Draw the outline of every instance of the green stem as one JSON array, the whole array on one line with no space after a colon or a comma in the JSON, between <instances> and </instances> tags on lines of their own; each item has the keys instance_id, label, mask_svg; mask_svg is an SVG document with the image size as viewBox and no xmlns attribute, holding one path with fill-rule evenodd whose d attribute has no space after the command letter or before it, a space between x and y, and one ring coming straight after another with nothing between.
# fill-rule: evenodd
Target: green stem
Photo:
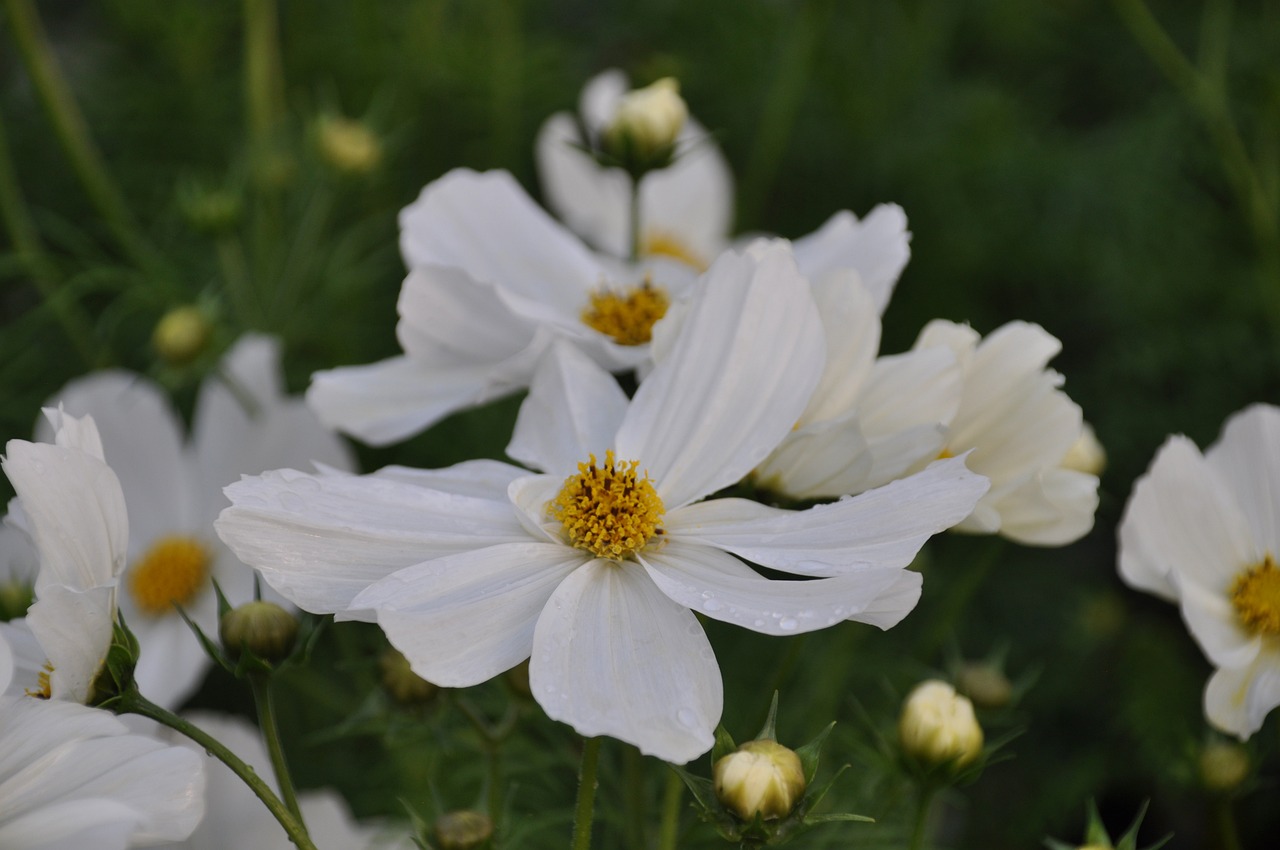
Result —
<instances>
[{"instance_id":1,"label":"green stem","mask_svg":"<svg viewBox=\"0 0 1280 850\"><path fill-rule=\"evenodd\" d=\"M669 770L663 794L661 816L657 849L662 850L677 850L677 844L679 832L681 805L685 785L677 773Z\"/></svg>"},{"instance_id":2,"label":"green stem","mask_svg":"<svg viewBox=\"0 0 1280 850\"><path fill-rule=\"evenodd\" d=\"M1213 818L1218 837L1218 847L1222 850L1242 850L1237 827L1230 799L1224 797L1214 802Z\"/></svg>"},{"instance_id":3,"label":"green stem","mask_svg":"<svg viewBox=\"0 0 1280 850\"><path fill-rule=\"evenodd\" d=\"M1004 550L1004 539L994 535L989 542L984 553L974 560L955 585L948 587L943 609L932 617L932 627L926 636L916 657L928 660L943 646L949 636L953 634L957 624L974 596L994 568Z\"/></svg>"},{"instance_id":4,"label":"green stem","mask_svg":"<svg viewBox=\"0 0 1280 850\"><path fill-rule=\"evenodd\" d=\"M644 770L643 757L634 746L626 746L623 756L623 770L625 786L627 790L624 801L624 818L629 848L644 848L645 844L647 796L644 779Z\"/></svg>"},{"instance_id":5,"label":"green stem","mask_svg":"<svg viewBox=\"0 0 1280 850\"><path fill-rule=\"evenodd\" d=\"M584 743L579 774L579 780L573 836L570 850L589 850L591 843L591 837L595 798L597 787L597 771L601 738L587 738Z\"/></svg>"},{"instance_id":6,"label":"green stem","mask_svg":"<svg viewBox=\"0 0 1280 850\"><path fill-rule=\"evenodd\" d=\"M629 219L630 232L629 237L629 259L633 262L639 262L642 246L642 217L640 200L641 196L640 189L641 178L633 176L631 180Z\"/></svg>"},{"instance_id":7,"label":"green stem","mask_svg":"<svg viewBox=\"0 0 1280 850\"><path fill-rule=\"evenodd\" d=\"M264 674L252 673L249 678L262 734L266 743L273 769L285 804L300 824L304 822L281 742L270 679Z\"/></svg>"},{"instance_id":8,"label":"green stem","mask_svg":"<svg viewBox=\"0 0 1280 850\"><path fill-rule=\"evenodd\" d=\"M123 694L115 710L119 713L131 713L150 718L178 732L198 744L229 768L255 793L288 834L290 841L300 850L317 850L302 823L272 791L268 784L249 766L218 740L181 717L152 703L135 690Z\"/></svg>"},{"instance_id":9,"label":"green stem","mask_svg":"<svg viewBox=\"0 0 1280 850\"><path fill-rule=\"evenodd\" d=\"M919 788L918 805L912 831L912 835L909 850L922 850L926 845L929 816L932 802L936 792L936 788L927 786Z\"/></svg>"},{"instance_id":10,"label":"green stem","mask_svg":"<svg viewBox=\"0 0 1280 850\"><path fill-rule=\"evenodd\" d=\"M121 246L140 268L158 272L166 271L165 263L142 236L121 193L109 174L68 85L58 66L34 6L31 0L4 0L4 6L14 39L37 94L52 123L59 142L92 203Z\"/></svg>"},{"instance_id":11,"label":"green stem","mask_svg":"<svg viewBox=\"0 0 1280 850\"><path fill-rule=\"evenodd\" d=\"M279 117L283 112L283 81L279 49L277 12L274 0L244 0L245 44L245 105L250 144L255 155L260 155L270 144Z\"/></svg>"}]
</instances>

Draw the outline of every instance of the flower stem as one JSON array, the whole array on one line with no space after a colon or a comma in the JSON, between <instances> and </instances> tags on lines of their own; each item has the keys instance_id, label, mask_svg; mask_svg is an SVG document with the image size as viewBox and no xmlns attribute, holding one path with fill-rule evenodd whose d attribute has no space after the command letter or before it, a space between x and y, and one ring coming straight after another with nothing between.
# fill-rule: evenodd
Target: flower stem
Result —
<instances>
[{"instance_id":1,"label":"flower stem","mask_svg":"<svg viewBox=\"0 0 1280 850\"><path fill-rule=\"evenodd\" d=\"M929 816L933 799L937 789L932 786L922 786L919 790L918 803L909 850L921 850L926 846L925 842L927 837Z\"/></svg>"},{"instance_id":2,"label":"flower stem","mask_svg":"<svg viewBox=\"0 0 1280 850\"><path fill-rule=\"evenodd\" d=\"M669 770L663 794L661 817L657 850L677 850L680 814L684 785L678 774Z\"/></svg>"},{"instance_id":3,"label":"flower stem","mask_svg":"<svg viewBox=\"0 0 1280 850\"><path fill-rule=\"evenodd\" d=\"M1213 818L1218 838L1218 847L1222 850L1242 850L1237 827L1230 799L1224 797L1214 802Z\"/></svg>"},{"instance_id":4,"label":"flower stem","mask_svg":"<svg viewBox=\"0 0 1280 850\"><path fill-rule=\"evenodd\" d=\"M584 743L579 774L579 783L575 815L573 838L571 846L572 850L589 850L591 843L591 836L595 797L597 786L597 769L601 739L596 737L586 739Z\"/></svg>"},{"instance_id":5,"label":"flower stem","mask_svg":"<svg viewBox=\"0 0 1280 850\"><path fill-rule=\"evenodd\" d=\"M256 673L248 675L257 711L261 731L264 738L284 803L299 823L303 823L303 818L281 743L270 680L265 674Z\"/></svg>"},{"instance_id":6,"label":"flower stem","mask_svg":"<svg viewBox=\"0 0 1280 850\"><path fill-rule=\"evenodd\" d=\"M638 262L640 258L642 226L640 200L640 184L641 178L633 175L631 182L629 219L630 232L629 237L629 258L631 262Z\"/></svg>"},{"instance_id":7,"label":"flower stem","mask_svg":"<svg viewBox=\"0 0 1280 850\"><path fill-rule=\"evenodd\" d=\"M152 703L135 690L130 690L121 696L115 708L117 713L131 713L150 718L180 733L201 746L235 773L259 798L288 834L290 841L300 850L317 850L303 824L273 792L269 786L251 767L215 738L188 721L165 709Z\"/></svg>"}]
</instances>

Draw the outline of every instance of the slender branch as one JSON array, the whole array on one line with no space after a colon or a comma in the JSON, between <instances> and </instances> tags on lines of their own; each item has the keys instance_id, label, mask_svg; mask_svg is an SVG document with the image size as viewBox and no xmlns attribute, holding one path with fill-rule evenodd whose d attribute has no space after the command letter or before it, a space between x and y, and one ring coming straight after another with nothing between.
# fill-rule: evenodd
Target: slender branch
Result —
<instances>
[{"instance_id":1,"label":"slender branch","mask_svg":"<svg viewBox=\"0 0 1280 850\"><path fill-rule=\"evenodd\" d=\"M641 196L640 189L641 178L632 176L631 181L629 216L629 259L633 262L639 262L642 246L642 217L640 200Z\"/></svg>"},{"instance_id":2,"label":"slender branch","mask_svg":"<svg viewBox=\"0 0 1280 850\"><path fill-rule=\"evenodd\" d=\"M294 786L284 753L279 732L270 680L266 675L258 673L248 675L257 711L260 729L265 740L272 765L284 803L300 824L304 822Z\"/></svg>"},{"instance_id":3,"label":"slender branch","mask_svg":"<svg viewBox=\"0 0 1280 850\"><path fill-rule=\"evenodd\" d=\"M597 769L601 739L597 737L585 739L579 775L579 784L575 814L574 830L571 850L589 850L591 843L591 837L595 798L597 786Z\"/></svg>"},{"instance_id":4,"label":"slender branch","mask_svg":"<svg viewBox=\"0 0 1280 850\"><path fill-rule=\"evenodd\" d=\"M931 810L931 805L936 792L936 786L926 785L919 788L918 803L909 850L922 850L926 845L929 815Z\"/></svg>"},{"instance_id":5,"label":"slender branch","mask_svg":"<svg viewBox=\"0 0 1280 850\"><path fill-rule=\"evenodd\" d=\"M1222 850L1242 850L1237 826L1230 798L1224 796L1213 803L1213 819L1218 837L1218 847Z\"/></svg>"},{"instance_id":6,"label":"slender branch","mask_svg":"<svg viewBox=\"0 0 1280 850\"><path fill-rule=\"evenodd\" d=\"M679 830L681 805L684 789L684 784L679 775L672 770L669 770L663 794L657 849L662 850L677 850L677 845Z\"/></svg>"}]
</instances>

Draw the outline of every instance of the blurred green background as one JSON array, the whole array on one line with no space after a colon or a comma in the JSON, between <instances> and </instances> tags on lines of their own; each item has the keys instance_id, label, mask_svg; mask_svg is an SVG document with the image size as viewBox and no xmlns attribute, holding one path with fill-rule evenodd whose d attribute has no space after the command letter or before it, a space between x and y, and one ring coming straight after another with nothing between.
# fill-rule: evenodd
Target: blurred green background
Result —
<instances>
[{"instance_id":1,"label":"blurred green background","mask_svg":"<svg viewBox=\"0 0 1280 850\"><path fill-rule=\"evenodd\" d=\"M1110 455L1095 531L1067 549L1043 551L950 537L929 548L924 601L904 625L884 635L856 625L786 641L710 626L726 674L726 725L741 739L755 732L774 684L782 685L781 733L802 742L835 717L842 723L827 758L854 763L841 788L889 825L818 832L804 846L896 846L903 815L857 777L875 776L860 710L885 723L912 682L957 656L980 657L1004 647L1012 677L1037 675L1016 711L992 722L1026 730L978 783L947 802L944 838L950 847L1036 847L1045 835L1078 840L1090 795L1117 833L1150 797L1144 842L1174 831L1173 848L1212 847L1210 807L1193 782L1194 748L1207 738L1198 700L1209 669L1172 607L1125 589L1114 575L1114 534L1126 497L1166 434L1180 432L1207 446L1226 416L1252 402L1280 399L1275 221L1280 110L1280 7L1272 3L1178 3L1157 11L1174 42L1218 81L1272 219L1247 206L1222 137L1223 119L1162 74L1113 5L1102 0L837 2L833 0L651 0L634 4L522 0L311 0L278 4L281 86L257 118L244 99L246 20L260 4L177 0L41 0L37 10L94 139L131 212L142 247L127 247L81 188L14 44L14 3L6 1L0 69L0 125L38 243L17 251L10 217L0 260L0 438L28 438L39 404L90 365L123 365L163 380L187 406L214 355L183 369L157 362L147 342L157 319L172 306L197 301L219 317L221 345L249 327L285 337L291 386L300 392L312 370L396 354L394 302L402 279L395 213L450 167L507 168L536 194L532 138L552 111L575 108L581 85L600 69L623 67L637 84L675 74L693 114L715 132L738 178L738 230L804 235L841 207L862 214L881 201L901 203L911 220L913 256L886 314L884 352L902 351L931 317L967 321L984 334L1012 318L1038 322L1064 342L1056 366ZM508 759L518 846L558 846L566 832L536 809L571 794L574 762L566 730L533 720L537 733ZM368 468L392 462L431 467L502 451L516 402L450 419L400 447L362 453ZM404 770L390 768L351 735L295 741L311 780L342 784L362 813L397 811L383 791ZM1275 794L1277 727L1272 719L1251 742L1264 780L1238 805L1244 847L1266 847L1280 824ZM385 150L368 174L338 174L316 152L320 115L356 117L377 134ZM331 726L360 706L374 679L366 669L337 689L330 674L298 677L297 721ZM443 782L457 708L444 707L419 731L399 729L422 748L419 782ZM325 639L322 656L354 665L381 641L376 631L338 630ZM603 846L628 846L625 794L605 777ZM213 198L240 212L224 229L193 226L192 209ZM965 606L953 611L975 562L998 559ZM465 770L444 802L462 806L481 791ZM691 828L689 846L715 846L709 828ZM77 336L64 316L79 310L89 332ZM203 698L214 702L227 683L214 679Z\"/></svg>"}]
</instances>

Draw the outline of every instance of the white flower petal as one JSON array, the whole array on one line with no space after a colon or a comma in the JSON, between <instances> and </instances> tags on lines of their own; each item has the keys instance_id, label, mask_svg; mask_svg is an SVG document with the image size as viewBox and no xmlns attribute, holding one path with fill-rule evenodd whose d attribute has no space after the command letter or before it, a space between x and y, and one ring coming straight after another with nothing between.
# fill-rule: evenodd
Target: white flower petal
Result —
<instances>
[{"instance_id":1,"label":"white flower petal","mask_svg":"<svg viewBox=\"0 0 1280 850\"><path fill-rule=\"evenodd\" d=\"M50 675L51 695L55 699L86 703L92 695L92 686L105 660L112 638L115 615L114 587L101 587L79 590L52 584L42 590L39 598L30 608L26 621L52 667Z\"/></svg>"},{"instance_id":2,"label":"white flower petal","mask_svg":"<svg viewBox=\"0 0 1280 850\"><path fill-rule=\"evenodd\" d=\"M1121 578L1132 586L1168 598L1177 598L1179 584L1190 580L1224 594L1229 583L1243 569L1259 561L1263 553L1256 551L1246 520L1233 495L1208 466L1193 443L1185 437L1172 436L1161 446L1146 474L1137 480L1119 527L1119 570Z\"/></svg>"},{"instance_id":3,"label":"white flower petal","mask_svg":"<svg viewBox=\"0 0 1280 850\"><path fill-rule=\"evenodd\" d=\"M669 357L660 362L640 386L619 431L615 447L620 459L641 461L669 511L737 481L766 458L796 424L821 376L825 348L821 324L806 281L800 277L785 243L762 244L748 254L725 253L699 283L695 299Z\"/></svg>"},{"instance_id":4,"label":"white flower petal","mask_svg":"<svg viewBox=\"0 0 1280 850\"><path fill-rule=\"evenodd\" d=\"M1235 607L1225 595L1190 583L1180 586L1180 610L1190 633L1216 667L1242 668L1252 664L1264 647L1262 640L1250 634L1242 627Z\"/></svg>"},{"instance_id":5,"label":"white flower petal","mask_svg":"<svg viewBox=\"0 0 1280 850\"><path fill-rule=\"evenodd\" d=\"M835 576L870 567L903 567L910 563L926 540L967 516L986 489L986 479L967 470L961 457L933 463L924 471L855 497L801 511L785 511L738 499L716 499L669 512L663 522L672 539L690 540L730 551L752 562L800 575Z\"/></svg>"},{"instance_id":6,"label":"white flower petal","mask_svg":"<svg viewBox=\"0 0 1280 850\"><path fill-rule=\"evenodd\" d=\"M1233 734L1244 740L1260 729L1268 713L1280 704L1280 664L1273 653L1265 653L1258 656L1251 665L1241 668L1223 668L1216 670L1208 682L1204 695L1204 709L1209 722L1220 730Z\"/></svg>"},{"instance_id":7,"label":"white flower petal","mask_svg":"<svg viewBox=\"0 0 1280 850\"><path fill-rule=\"evenodd\" d=\"M26 617L0 623L0 639L7 643L12 657L12 679L4 691L0 691L0 695L22 696L29 691L35 691L40 688L39 673L46 672L44 666L48 660L48 656L31 630Z\"/></svg>"},{"instance_id":8,"label":"white flower petal","mask_svg":"<svg viewBox=\"0 0 1280 850\"><path fill-rule=\"evenodd\" d=\"M835 214L817 231L795 241L795 254L802 273L813 281L836 269L849 268L855 269L872 295L877 313L883 313L898 279L910 256L909 242L910 238L905 214L899 205L889 204L876 206L861 222L850 211L842 211Z\"/></svg>"},{"instance_id":9,"label":"white flower petal","mask_svg":"<svg viewBox=\"0 0 1280 850\"><path fill-rule=\"evenodd\" d=\"M122 803L103 799L77 799L42 806L0 825L0 845L9 850L83 850L86 846L97 850L123 850L130 846L130 839L144 819L141 813Z\"/></svg>"},{"instance_id":10,"label":"white flower petal","mask_svg":"<svg viewBox=\"0 0 1280 850\"><path fill-rule=\"evenodd\" d=\"M843 269L812 282L812 291L823 325L826 344L826 363L821 380L802 417L801 422L810 423L846 417L857 408L862 387L872 369L879 348L881 332L880 321L870 294L854 270Z\"/></svg>"},{"instance_id":11,"label":"white flower petal","mask_svg":"<svg viewBox=\"0 0 1280 850\"><path fill-rule=\"evenodd\" d=\"M247 478L225 489L232 506L223 512L215 526L219 535L242 561L261 571L267 582L296 605L311 612L359 614L348 610L351 601L361 590L399 569L437 557L482 546L529 539L509 503L431 490L376 476L313 476L288 469Z\"/></svg>"},{"instance_id":12,"label":"white flower petal","mask_svg":"<svg viewBox=\"0 0 1280 850\"><path fill-rule=\"evenodd\" d=\"M1237 503L1249 522L1254 539L1263 550L1280 559L1280 409L1273 406L1257 404L1228 418L1218 442L1205 453L1205 460L1238 497Z\"/></svg>"},{"instance_id":13,"label":"white flower petal","mask_svg":"<svg viewBox=\"0 0 1280 850\"><path fill-rule=\"evenodd\" d=\"M612 448L614 437L627 409L628 398L612 376L574 346L558 341L543 357L535 374L528 394L520 408L513 436L506 450L509 456L534 468L553 472L572 471L592 453L602 460L606 450Z\"/></svg>"},{"instance_id":14,"label":"white flower petal","mask_svg":"<svg viewBox=\"0 0 1280 850\"><path fill-rule=\"evenodd\" d=\"M543 195L550 209L571 229L597 248L616 256L626 256L629 252L629 224L627 220L629 208L630 178L618 168L606 169L597 164L591 156L576 146L582 144L576 121L567 113L556 113L544 123L536 138L535 153Z\"/></svg>"},{"instance_id":15,"label":"white flower petal","mask_svg":"<svg viewBox=\"0 0 1280 850\"><path fill-rule=\"evenodd\" d=\"M618 69L612 68L601 72L588 81L581 92L579 102L579 111L589 132L596 135L611 121L619 103L629 88L629 82L625 73Z\"/></svg>"},{"instance_id":16,"label":"white flower petal","mask_svg":"<svg viewBox=\"0 0 1280 850\"><path fill-rule=\"evenodd\" d=\"M1092 529L1099 500L1098 492L1099 480L1097 476L1063 468L1054 467L1044 469L1001 501L1001 515L1000 534L1023 545L1060 546L1076 541Z\"/></svg>"},{"instance_id":17,"label":"white flower petal","mask_svg":"<svg viewBox=\"0 0 1280 850\"><path fill-rule=\"evenodd\" d=\"M559 543L564 543L564 537L561 532L562 525L548 516L548 505L563 489L566 479L557 475L534 475L515 480L508 489L509 498L516 511L519 521L528 533L536 539Z\"/></svg>"},{"instance_id":18,"label":"white flower petal","mask_svg":"<svg viewBox=\"0 0 1280 850\"><path fill-rule=\"evenodd\" d=\"M402 286L397 305L400 318L395 332L406 354L415 359L428 361L443 367L458 367L484 363L496 364L517 354L533 341L535 326L528 317L514 312L492 283L477 280L463 268L431 264L412 268Z\"/></svg>"},{"instance_id":19,"label":"white flower petal","mask_svg":"<svg viewBox=\"0 0 1280 850\"><path fill-rule=\"evenodd\" d=\"M36 429L42 436L37 439L46 442L52 442L61 447L77 449L87 452L97 459L105 461L105 455L99 431L95 422L91 416L74 417L59 404L55 407L42 407L43 419L37 418Z\"/></svg>"},{"instance_id":20,"label":"white flower petal","mask_svg":"<svg viewBox=\"0 0 1280 850\"><path fill-rule=\"evenodd\" d=\"M719 669L708 640L692 612L663 595L640 566L595 560L573 571L556 589L535 627L529 682L534 696L551 718L567 723L584 736L607 735L637 746L642 753L682 765L710 749L723 706L723 687Z\"/></svg>"},{"instance_id":21,"label":"white flower petal","mask_svg":"<svg viewBox=\"0 0 1280 850\"><path fill-rule=\"evenodd\" d=\"M371 477L388 479L428 489L464 496L499 501L506 500L509 485L515 480L529 475L529 470L496 460L477 459L459 463L443 469L422 470L400 466L389 466L372 473Z\"/></svg>"},{"instance_id":22,"label":"white flower petal","mask_svg":"<svg viewBox=\"0 0 1280 850\"><path fill-rule=\"evenodd\" d=\"M873 459L855 418L845 420L821 422L795 431L788 435L779 446L753 473L758 485L797 499L831 498L858 491L872 469Z\"/></svg>"},{"instance_id":23,"label":"white flower petal","mask_svg":"<svg viewBox=\"0 0 1280 850\"><path fill-rule=\"evenodd\" d=\"M665 240L679 246L701 271L726 247L734 210L733 176L725 157L709 132L693 118L688 118L677 142L679 154L674 164L667 168L651 172L642 180L640 194L642 227L648 247Z\"/></svg>"},{"instance_id":24,"label":"white flower petal","mask_svg":"<svg viewBox=\"0 0 1280 850\"><path fill-rule=\"evenodd\" d=\"M202 647L188 625L175 610L157 616L136 613L126 619L140 643L140 654L134 673L140 691L148 699L166 709L175 709L195 693L212 665L212 661ZM211 590L202 594L203 613L190 608L186 612L202 629L208 637L216 639L217 631L216 601ZM233 605L249 601L251 594L242 595L219 582Z\"/></svg>"},{"instance_id":25,"label":"white flower petal","mask_svg":"<svg viewBox=\"0 0 1280 850\"><path fill-rule=\"evenodd\" d=\"M464 687L478 684L518 664L530 656L536 620L559 583L590 556L557 543L524 542L492 546L429 561L397 572L365 589L352 603L356 608L376 611L378 624L420 677L444 687Z\"/></svg>"},{"instance_id":26,"label":"white flower petal","mask_svg":"<svg viewBox=\"0 0 1280 850\"><path fill-rule=\"evenodd\" d=\"M638 557L660 590L674 601L706 616L766 634L785 635L801 633L829 627L845 619L860 620L861 612L874 604L879 597L897 587L903 571L895 568L869 568L834 577L791 581L770 580L755 573L732 556L709 547L686 544L673 540L665 546L644 551ZM902 614L914 607L914 599ZM919 574L914 582L919 587Z\"/></svg>"},{"instance_id":27,"label":"white flower petal","mask_svg":"<svg viewBox=\"0 0 1280 850\"><path fill-rule=\"evenodd\" d=\"M0 631L0 694L4 694L8 690L13 678L15 666L13 653L2 631Z\"/></svg>"},{"instance_id":28,"label":"white flower petal","mask_svg":"<svg viewBox=\"0 0 1280 850\"><path fill-rule=\"evenodd\" d=\"M947 423L951 422L959 407L963 390L963 373L950 348L936 347L877 358L858 400L859 426L870 447L874 464L863 487L878 486L900 477L922 461L938 456L944 445Z\"/></svg>"}]
</instances>

